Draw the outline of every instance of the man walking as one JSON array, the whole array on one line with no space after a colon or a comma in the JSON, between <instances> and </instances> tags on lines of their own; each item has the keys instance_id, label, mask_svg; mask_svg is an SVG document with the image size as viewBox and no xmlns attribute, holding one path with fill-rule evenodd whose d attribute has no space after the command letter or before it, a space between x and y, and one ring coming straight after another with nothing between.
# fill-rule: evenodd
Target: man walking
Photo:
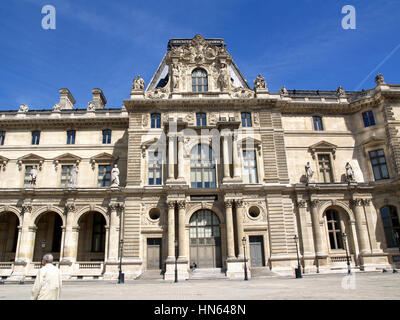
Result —
<instances>
[{"instance_id":1,"label":"man walking","mask_svg":"<svg viewBox=\"0 0 400 320\"><path fill-rule=\"evenodd\" d=\"M61 287L62 283L60 270L52 264L53 260L53 256L50 254L45 254L42 260L43 267L38 271L32 291L31 300L58 300L60 296Z\"/></svg>"}]
</instances>

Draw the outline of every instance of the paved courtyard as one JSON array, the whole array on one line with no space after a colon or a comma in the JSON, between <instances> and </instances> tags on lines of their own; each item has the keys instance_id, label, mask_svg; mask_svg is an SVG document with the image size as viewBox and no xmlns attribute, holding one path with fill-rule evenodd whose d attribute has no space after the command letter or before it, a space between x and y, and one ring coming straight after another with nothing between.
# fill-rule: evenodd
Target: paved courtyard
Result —
<instances>
[{"instance_id":1,"label":"paved courtyard","mask_svg":"<svg viewBox=\"0 0 400 320\"><path fill-rule=\"evenodd\" d=\"M349 278L343 274L315 275L307 275L300 279L289 277L274 277L253 279L249 281L235 280L198 280L184 281L177 283L168 283L157 280L148 280L128 281L120 286L114 282L86 281L64 282L61 295L62 300L151 300L201 300L208 299L229 300L240 299L251 300L320 299L374 299L385 300L400 299L400 274L372 272L370 273L357 273ZM24 285L14 284L0 285L0 300L23 300L30 299L30 294L33 284L29 283Z\"/></svg>"}]
</instances>

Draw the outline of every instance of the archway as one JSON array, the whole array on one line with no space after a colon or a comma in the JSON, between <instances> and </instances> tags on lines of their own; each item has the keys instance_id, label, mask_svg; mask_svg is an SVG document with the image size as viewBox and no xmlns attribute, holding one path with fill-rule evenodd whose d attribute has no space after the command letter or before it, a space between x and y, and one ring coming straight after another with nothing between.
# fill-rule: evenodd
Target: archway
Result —
<instances>
[{"instance_id":1,"label":"archway","mask_svg":"<svg viewBox=\"0 0 400 320\"><path fill-rule=\"evenodd\" d=\"M58 213L52 212L45 212L39 216L35 223L37 228L36 233L34 249L33 261L37 262L41 260L44 254L49 253L53 254L54 261L59 261L61 248L62 228L62 219Z\"/></svg>"},{"instance_id":2,"label":"archway","mask_svg":"<svg viewBox=\"0 0 400 320\"><path fill-rule=\"evenodd\" d=\"M196 262L198 268L218 268L222 267L221 248L221 242L220 221L215 213L209 210L199 210L193 214L190 220L190 263Z\"/></svg>"},{"instance_id":3,"label":"archway","mask_svg":"<svg viewBox=\"0 0 400 320\"><path fill-rule=\"evenodd\" d=\"M11 262L15 260L16 251L18 239L18 232L19 220L15 213L10 212L0 213L0 262Z\"/></svg>"},{"instance_id":4,"label":"archway","mask_svg":"<svg viewBox=\"0 0 400 320\"><path fill-rule=\"evenodd\" d=\"M104 217L101 213L91 211L86 213L81 216L78 222L79 228L79 235L78 246L77 261L104 261L105 257L106 228L106 221Z\"/></svg>"}]
</instances>

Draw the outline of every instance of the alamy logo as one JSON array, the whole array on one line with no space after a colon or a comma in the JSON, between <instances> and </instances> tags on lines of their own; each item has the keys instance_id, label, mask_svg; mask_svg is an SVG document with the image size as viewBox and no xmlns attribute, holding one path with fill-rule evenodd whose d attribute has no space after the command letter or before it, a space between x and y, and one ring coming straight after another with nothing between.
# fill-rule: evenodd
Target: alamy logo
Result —
<instances>
[{"instance_id":1,"label":"alamy logo","mask_svg":"<svg viewBox=\"0 0 400 320\"><path fill-rule=\"evenodd\" d=\"M42 7L42 9L41 13L46 15L42 18L42 28L46 30L51 29L56 29L56 10L54 6L50 5L46 5Z\"/></svg>"},{"instance_id":2,"label":"alamy logo","mask_svg":"<svg viewBox=\"0 0 400 320\"><path fill-rule=\"evenodd\" d=\"M342 9L342 14L346 14L342 19L341 24L343 29L347 30L348 29L356 29L356 10L354 6L350 5L344 5Z\"/></svg>"}]
</instances>

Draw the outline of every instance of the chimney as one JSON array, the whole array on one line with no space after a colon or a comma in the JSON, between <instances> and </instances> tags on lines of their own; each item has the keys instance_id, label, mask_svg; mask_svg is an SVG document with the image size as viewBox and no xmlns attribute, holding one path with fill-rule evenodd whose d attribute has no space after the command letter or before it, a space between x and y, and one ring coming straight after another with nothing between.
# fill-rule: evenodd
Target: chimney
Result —
<instances>
[{"instance_id":1,"label":"chimney","mask_svg":"<svg viewBox=\"0 0 400 320\"><path fill-rule=\"evenodd\" d=\"M104 109L105 105L106 105L107 101L104 95L102 90L98 88L94 88L92 91L93 97L93 102L95 105L96 109Z\"/></svg>"},{"instance_id":2,"label":"chimney","mask_svg":"<svg viewBox=\"0 0 400 320\"><path fill-rule=\"evenodd\" d=\"M59 90L60 96L60 103L59 103L62 110L65 109L73 109L76 102L70 91L66 88L63 88Z\"/></svg>"}]
</instances>

